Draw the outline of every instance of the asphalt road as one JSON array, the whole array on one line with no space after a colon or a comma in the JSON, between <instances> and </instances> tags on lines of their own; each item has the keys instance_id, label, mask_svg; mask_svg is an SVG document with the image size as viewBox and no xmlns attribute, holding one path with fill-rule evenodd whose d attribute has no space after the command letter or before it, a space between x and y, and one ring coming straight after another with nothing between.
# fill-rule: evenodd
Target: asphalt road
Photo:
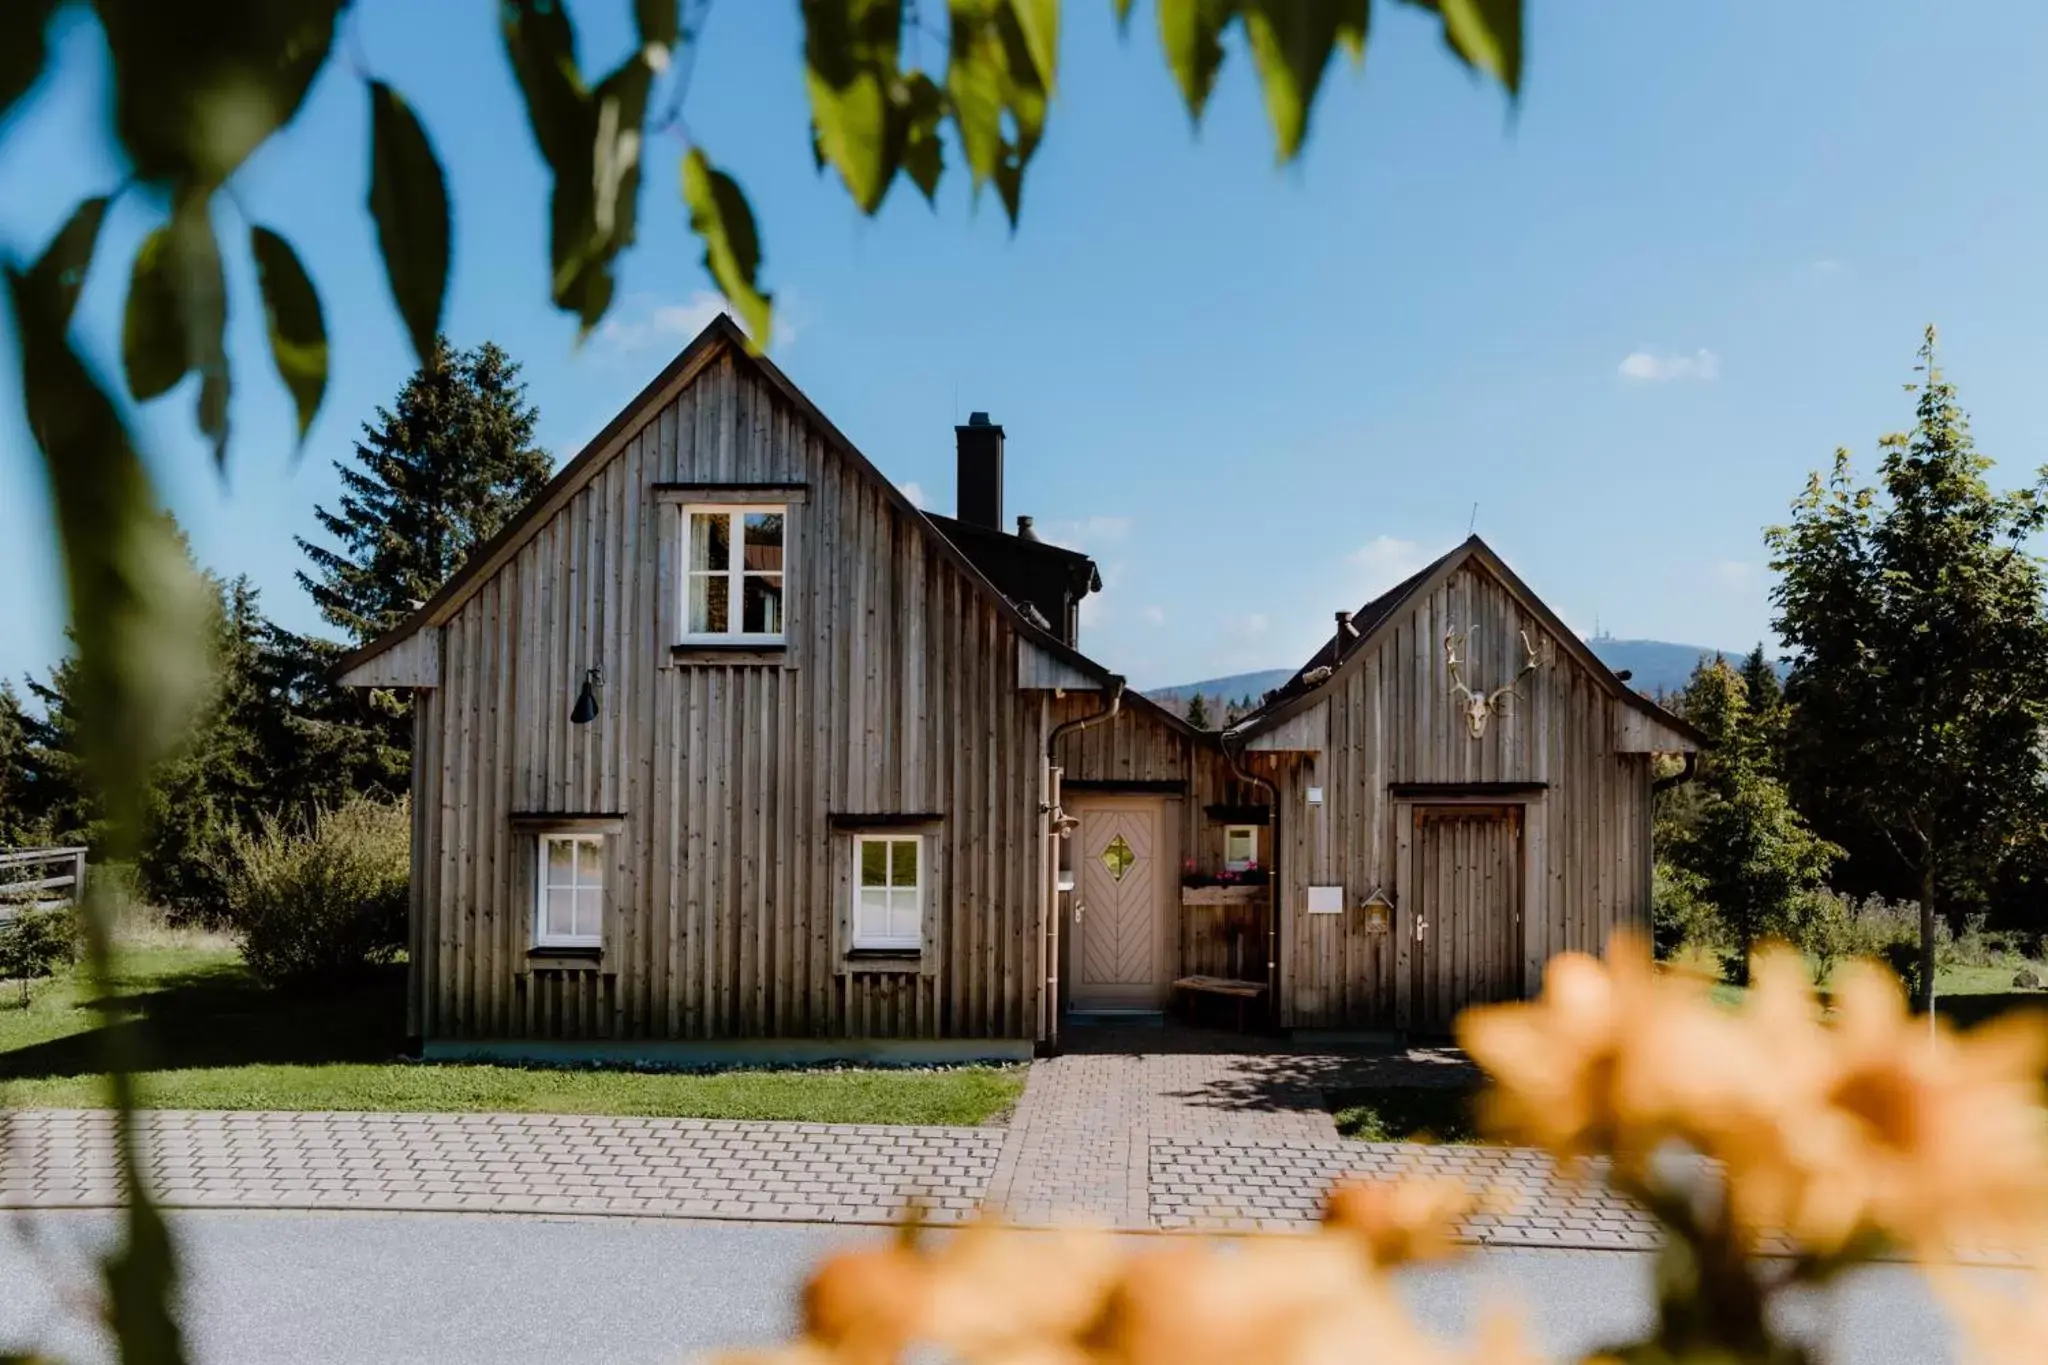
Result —
<instances>
[{"instance_id":1,"label":"asphalt road","mask_svg":"<svg viewBox=\"0 0 2048 1365\"><path fill-rule=\"evenodd\" d=\"M789 1330L795 1288L819 1253L873 1233L811 1226L429 1215L196 1213L172 1216L187 1262L187 1330L199 1365L443 1362L672 1362L709 1347L772 1343ZM1406 1277L1403 1289L1420 1320L1446 1337L1468 1331L1482 1305L1497 1297L1521 1308L1553 1357L1588 1349L1641 1325L1649 1313L1650 1258L1636 1253L1497 1251ZM59 1214L16 1219L0 1237L0 1349L38 1347L70 1362L107 1360L105 1345L74 1291L90 1281L88 1253L111 1226L101 1215ZM1797 1324L1828 1347L1822 1359L1842 1365L1930 1365L1955 1358L1947 1325L1916 1274L1904 1266L1866 1270L1827 1305L1804 1305Z\"/></svg>"}]
</instances>

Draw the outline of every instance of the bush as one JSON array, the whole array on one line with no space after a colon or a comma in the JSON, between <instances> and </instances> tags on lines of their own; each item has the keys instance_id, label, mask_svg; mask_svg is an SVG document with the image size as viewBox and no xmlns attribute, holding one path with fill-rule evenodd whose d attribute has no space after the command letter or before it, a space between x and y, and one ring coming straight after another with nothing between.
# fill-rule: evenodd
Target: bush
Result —
<instances>
[{"instance_id":1,"label":"bush","mask_svg":"<svg viewBox=\"0 0 2048 1365\"><path fill-rule=\"evenodd\" d=\"M1653 866L1652 924L1655 950L1659 958L1675 958L1689 951L1703 950L1718 955L1726 949L1726 932L1716 908L1703 896L1701 877L1660 859Z\"/></svg>"},{"instance_id":2,"label":"bush","mask_svg":"<svg viewBox=\"0 0 2048 1365\"><path fill-rule=\"evenodd\" d=\"M355 796L334 810L318 811L299 829L266 817L255 834L233 836L225 875L230 923L241 939L244 959L258 976L272 982L344 977L393 959L405 943L409 876L409 804L385 804Z\"/></svg>"},{"instance_id":3,"label":"bush","mask_svg":"<svg viewBox=\"0 0 2048 1365\"><path fill-rule=\"evenodd\" d=\"M0 921L0 980L19 980L22 998L26 1004L30 981L51 976L61 967L71 962L76 955L77 927L74 913L69 906L26 908Z\"/></svg>"}]
</instances>

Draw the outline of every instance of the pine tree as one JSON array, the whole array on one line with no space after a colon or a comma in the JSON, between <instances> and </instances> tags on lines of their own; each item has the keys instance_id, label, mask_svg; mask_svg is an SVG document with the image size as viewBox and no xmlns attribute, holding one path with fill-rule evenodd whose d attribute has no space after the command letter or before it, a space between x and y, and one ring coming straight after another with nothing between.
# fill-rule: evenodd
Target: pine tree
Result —
<instances>
[{"instance_id":1,"label":"pine tree","mask_svg":"<svg viewBox=\"0 0 2048 1365\"><path fill-rule=\"evenodd\" d=\"M1213 727L1204 697L1201 693L1195 692L1190 699L1186 711L1185 718L1190 726L1204 731Z\"/></svg>"},{"instance_id":2,"label":"pine tree","mask_svg":"<svg viewBox=\"0 0 2048 1365\"><path fill-rule=\"evenodd\" d=\"M1995 493L1985 479L1992 462L1977 451L1955 393L1937 365L1934 330L1927 329L1913 430L1883 439L1878 488L1854 487L1846 451L1838 452L1830 477L1812 476L1788 526L1771 528L1778 634L1795 653L1785 692L1794 719L1787 732L1786 763L1799 804L1866 862L1877 862L1921 902L1921 932L1917 993L1924 1004L1932 984L1936 917L1984 893L2019 839L2041 828L2045 768L2040 741L2048 718L2048 577L2025 545L2048 517L2048 477L2013 493Z\"/></svg>"},{"instance_id":3,"label":"pine tree","mask_svg":"<svg viewBox=\"0 0 2048 1365\"><path fill-rule=\"evenodd\" d=\"M1679 788L1660 813L1659 837L1677 880L1715 910L1737 979L1746 980L1748 956L1760 937L1771 932L1798 938L1798 920L1804 899L1822 884L1841 850L1815 834L1799 814L1770 764L1768 747L1745 675L1718 655L1703 659L1677 701L1679 711L1709 739L1693 783Z\"/></svg>"},{"instance_id":4,"label":"pine tree","mask_svg":"<svg viewBox=\"0 0 2048 1365\"><path fill-rule=\"evenodd\" d=\"M0 849L32 846L43 842L38 823L31 817L27 747L27 719L19 694L9 680L0 679Z\"/></svg>"},{"instance_id":5,"label":"pine tree","mask_svg":"<svg viewBox=\"0 0 2048 1365\"><path fill-rule=\"evenodd\" d=\"M337 508L315 507L319 523L340 549L298 540L312 567L296 575L325 619L358 645L393 627L457 571L474 548L491 537L547 482L550 456L533 444L538 412L527 400L517 364L492 342L458 353L442 337L431 362L412 374L390 409L380 408L355 446L353 462L335 462L345 489Z\"/></svg>"},{"instance_id":6,"label":"pine tree","mask_svg":"<svg viewBox=\"0 0 2048 1365\"><path fill-rule=\"evenodd\" d=\"M1782 777L1782 762L1788 712L1784 699L1782 683L1774 662L1767 655L1760 641L1744 661L1740 669L1751 720L1749 729L1757 749L1753 757L1766 771Z\"/></svg>"}]
</instances>

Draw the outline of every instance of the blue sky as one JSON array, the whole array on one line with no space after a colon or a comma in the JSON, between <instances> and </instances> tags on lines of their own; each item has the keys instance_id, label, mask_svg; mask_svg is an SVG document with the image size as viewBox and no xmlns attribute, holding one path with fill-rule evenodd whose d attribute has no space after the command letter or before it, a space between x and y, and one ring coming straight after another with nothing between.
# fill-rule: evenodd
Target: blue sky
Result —
<instances>
[{"instance_id":1,"label":"blue sky","mask_svg":"<svg viewBox=\"0 0 2048 1365\"><path fill-rule=\"evenodd\" d=\"M2048 185L2034 153L2048 98L2025 56L2048 38L2048 8L2018 0L1958 6L1532 0L1528 74L1519 110L1450 60L1424 14L1381 0L1364 70L1333 66L1302 161L1279 170L1246 60L1233 53L1201 130L1189 132L1143 5L1121 43L1105 0L1069 3L1061 90L1014 238L993 199L972 209L962 174L932 210L905 183L870 222L810 162L794 3L728 3L714 7L684 112L693 135L746 185L764 225L768 279L782 302L777 360L873 460L936 511L953 509L952 424L983 408L1009 428L1009 509L1098 557L1107 586L1085 617L1083 646L1143 686L1298 662L1346 608L1476 527L1575 628L1732 647L1760 638L1770 619L1760 534L1839 444L1868 464L1876 437L1907 422L1913 348L1929 320L2001 481L2019 481L2048 445L2040 392ZM676 192L680 146L657 146L613 324L584 344L546 302L545 183L501 55L489 0L358 0L352 52L414 101L451 170L457 238L447 331L461 345L493 338L524 363L548 447L565 460L685 343L713 304ZM270 370L245 249L231 249L234 455L223 481L193 433L189 386L139 413L154 469L207 567L255 579L272 614L301 629L317 623L291 572L359 424L402 383L411 360L372 254L361 77L335 63L290 131L245 168L219 230L245 241L241 211L292 239L322 286L334 350L323 416L295 461L289 405ZM37 251L77 199L119 179L100 132L106 70L96 28L73 17L58 41L58 72L0 134L0 247ZM0 402L0 674L44 669L62 648L62 602L41 477L10 382ZM126 264L152 213L129 198L112 219L80 310L82 340L113 371ZM627 45L626 0L578 0L584 64L610 65Z\"/></svg>"}]
</instances>

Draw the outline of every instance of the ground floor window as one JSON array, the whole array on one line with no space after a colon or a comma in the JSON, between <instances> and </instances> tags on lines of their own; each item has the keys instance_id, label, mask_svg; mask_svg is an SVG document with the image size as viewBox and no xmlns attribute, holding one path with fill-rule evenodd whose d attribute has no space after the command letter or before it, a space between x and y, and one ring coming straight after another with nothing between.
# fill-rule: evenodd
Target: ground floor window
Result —
<instances>
[{"instance_id":1,"label":"ground floor window","mask_svg":"<svg viewBox=\"0 0 2048 1365\"><path fill-rule=\"evenodd\" d=\"M604 892L604 836L593 834L547 834L539 837L539 871L537 880L535 944L544 947L600 947Z\"/></svg>"},{"instance_id":2,"label":"ground floor window","mask_svg":"<svg viewBox=\"0 0 2048 1365\"><path fill-rule=\"evenodd\" d=\"M1226 870L1237 872L1246 871L1257 864L1257 827L1252 825L1228 825L1225 829L1225 841L1224 864Z\"/></svg>"},{"instance_id":3,"label":"ground floor window","mask_svg":"<svg viewBox=\"0 0 2048 1365\"><path fill-rule=\"evenodd\" d=\"M856 891L853 920L852 946L856 949L920 950L922 946L922 888L924 873L924 838L921 834L857 835L854 846Z\"/></svg>"}]
</instances>

